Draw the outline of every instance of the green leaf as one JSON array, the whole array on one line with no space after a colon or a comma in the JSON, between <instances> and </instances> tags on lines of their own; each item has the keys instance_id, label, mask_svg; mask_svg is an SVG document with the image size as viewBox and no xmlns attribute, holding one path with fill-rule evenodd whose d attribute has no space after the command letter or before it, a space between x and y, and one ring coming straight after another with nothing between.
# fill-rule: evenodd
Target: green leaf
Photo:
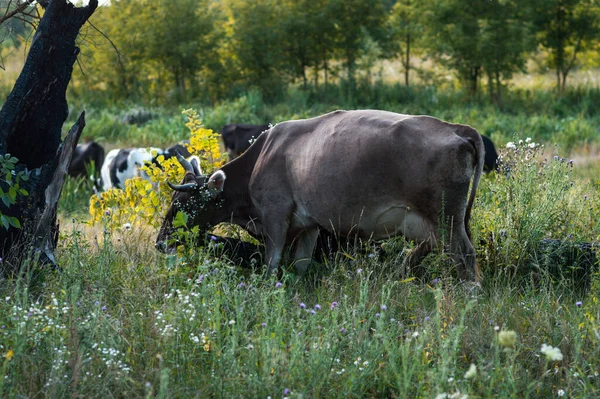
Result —
<instances>
[{"instance_id":1,"label":"green leaf","mask_svg":"<svg viewBox=\"0 0 600 399\"><path fill-rule=\"evenodd\" d=\"M7 230L9 229L9 223L8 219L5 215L1 215L0 218L0 220L4 228Z\"/></svg>"},{"instance_id":2,"label":"green leaf","mask_svg":"<svg viewBox=\"0 0 600 399\"><path fill-rule=\"evenodd\" d=\"M18 229L22 228L21 227L20 221L17 218L13 217L7 217L9 224Z\"/></svg>"},{"instance_id":3,"label":"green leaf","mask_svg":"<svg viewBox=\"0 0 600 399\"><path fill-rule=\"evenodd\" d=\"M186 226L187 225L188 217L184 212L178 211L173 221L173 226L177 228Z\"/></svg>"}]
</instances>

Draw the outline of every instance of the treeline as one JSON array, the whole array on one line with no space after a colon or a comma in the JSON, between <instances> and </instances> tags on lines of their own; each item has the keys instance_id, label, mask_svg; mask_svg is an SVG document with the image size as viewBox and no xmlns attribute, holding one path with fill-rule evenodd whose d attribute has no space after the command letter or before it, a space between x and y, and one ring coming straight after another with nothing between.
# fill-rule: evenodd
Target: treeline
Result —
<instances>
[{"instance_id":1,"label":"treeline","mask_svg":"<svg viewBox=\"0 0 600 399\"><path fill-rule=\"evenodd\" d=\"M321 88L335 81L351 94L360 82L369 80L372 67L381 59L399 60L407 86L417 73L426 81L434 79L415 61L426 59L452 73L466 90L476 95L484 86L493 102L501 104L503 89L515 72L525 71L527 60L535 56L541 69L555 71L557 90L564 90L567 85L569 73L583 62L593 62L599 39L600 8L594 0L220 0L112 0L109 6L99 7L82 39L81 71L75 77L77 87L94 90L98 95L112 99L140 99L156 104L194 100L214 101L258 89L266 99L277 98L291 83L304 88Z\"/></svg>"}]
</instances>

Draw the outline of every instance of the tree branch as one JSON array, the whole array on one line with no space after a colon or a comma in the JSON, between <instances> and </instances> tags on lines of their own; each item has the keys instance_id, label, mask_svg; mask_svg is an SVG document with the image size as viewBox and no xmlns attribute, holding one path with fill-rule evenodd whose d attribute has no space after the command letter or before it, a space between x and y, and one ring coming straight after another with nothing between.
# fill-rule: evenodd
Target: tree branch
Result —
<instances>
[{"instance_id":1,"label":"tree branch","mask_svg":"<svg viewBox=\"0 0 600 399\"><path fill-rule=\"evenodd\" d=\"M8 13L8 9L7 12L4 16L0 17L0 24L1 24L7 20L18 14L23 13L25 9L29 7L36 0L26 0L25 2L20 4L13 10L9 12Z\"/></svg>"}]
</instances>

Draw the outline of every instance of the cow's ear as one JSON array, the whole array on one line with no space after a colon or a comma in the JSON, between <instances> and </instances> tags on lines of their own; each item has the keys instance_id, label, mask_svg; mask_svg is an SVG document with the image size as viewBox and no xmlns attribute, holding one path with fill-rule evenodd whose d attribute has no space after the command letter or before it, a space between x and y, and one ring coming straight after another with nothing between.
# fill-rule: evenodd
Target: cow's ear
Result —
<instances>
[{"instance_id":1,"label":"cow's ear","mask_svg":"<svg viewBox=\"0 0 600 399\"><path fill-rule=\"evenodd\" d=\"M218 170L210 177L208 182L207 185L208 188L214 196L218 195L219 193L223 191L224 184L225 182L226 176L224 172L220 170Z\"/></svg>"}]
</instances>

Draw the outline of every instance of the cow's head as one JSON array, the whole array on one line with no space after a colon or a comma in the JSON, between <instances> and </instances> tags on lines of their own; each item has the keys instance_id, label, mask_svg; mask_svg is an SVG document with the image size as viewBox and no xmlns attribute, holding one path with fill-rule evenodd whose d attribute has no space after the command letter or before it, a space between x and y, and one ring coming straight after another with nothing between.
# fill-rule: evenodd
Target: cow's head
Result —
<instances>
[{"instance_id":1,"label":"cow's head","mask_svg":"<svg viewBox=\"0 0 600 399\"><path fill-rule=\"evenodd\" d=\"M191 162L187 160L177 153L176 157L185 170L185 175L181 184L177 185L169 183L169 185L174 191L171 204L167 212L156 241L156 248L162 252L166 252L178 244L171 236L176 229L173 223L179 212L183 213L187 217L186 227L200 226L201 233L206 229L211 227L218 223L216 216L219 212L222 202L220 197L226 177L224 173L219 170L209 177L202 174L197 158L193 158Z\"/></svg>"}]
</instances>

